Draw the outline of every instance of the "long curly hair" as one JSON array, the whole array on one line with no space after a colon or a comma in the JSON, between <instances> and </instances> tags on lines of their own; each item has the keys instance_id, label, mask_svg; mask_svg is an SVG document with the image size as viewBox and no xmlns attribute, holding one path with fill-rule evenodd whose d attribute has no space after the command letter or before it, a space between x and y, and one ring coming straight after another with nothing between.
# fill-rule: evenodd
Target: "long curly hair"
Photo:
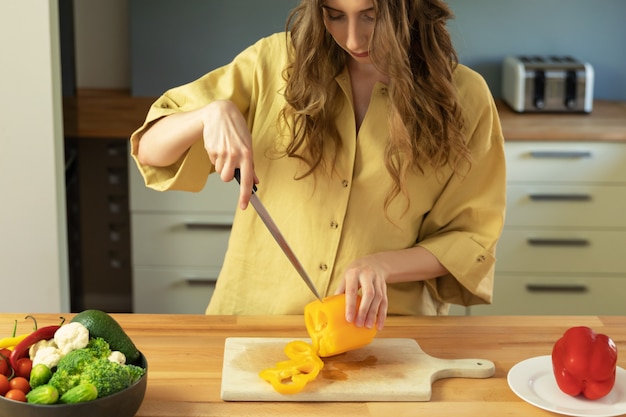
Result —
<instances>
[{"instance_id":1,"label":"long curly hair","mask_svg":"<svg viewBox=\"0 0 626 417\"><path fill-rule=\"evenodd\" d=\"M386 148L385 165L395 185L386 198L385 207L399 194L406 192L404 179L408 171L423 172L427 166L437 169L449 165L456 169L460 160L471 160L464 138L462 117L453 80L453 71L459 62L445 23L454 16L448 6L441 0L372 0L376 21L370 45L370 57L373 64L388 77L389 114L388 118L389 136ZM325 29L322 7L326 0L303 0L288 16L286 27L291 36L287 39L292 43L290 64L285 68L286 85L284 93L287 104L280 115L290 127L292 139L286 150L286 155L306 161L308 169L301 177L309 175L321 165L334 164L334 160L326 161L325 157L342 146L335 122L338 107L340 90L334 78L346 67L347 55Z\"/></svg>"}]
</instances>

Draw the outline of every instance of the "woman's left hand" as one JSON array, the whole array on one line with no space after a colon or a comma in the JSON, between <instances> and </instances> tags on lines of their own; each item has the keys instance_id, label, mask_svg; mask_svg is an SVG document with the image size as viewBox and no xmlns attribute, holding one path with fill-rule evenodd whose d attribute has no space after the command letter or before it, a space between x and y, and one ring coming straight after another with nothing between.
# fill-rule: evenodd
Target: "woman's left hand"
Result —
<instances>
[{"instance_id":1,"label":"woman's left hand","mask_svg":"<svg viewBox=\"0 0 626 417\"><path fill-rule=\"evenodd\" d=\"M353 322L359 327L364 326L370 328L377 326L379 330L383 329L386 317L388 305L386 277L385 271L381 268L369 257L364 257L353 262L346 268L343 279L336 291L337 294L346 293L346 321ZM361 293L361 301L358 312L356 308L357 295L360 289Z\"/></svg>"}]
</instances>

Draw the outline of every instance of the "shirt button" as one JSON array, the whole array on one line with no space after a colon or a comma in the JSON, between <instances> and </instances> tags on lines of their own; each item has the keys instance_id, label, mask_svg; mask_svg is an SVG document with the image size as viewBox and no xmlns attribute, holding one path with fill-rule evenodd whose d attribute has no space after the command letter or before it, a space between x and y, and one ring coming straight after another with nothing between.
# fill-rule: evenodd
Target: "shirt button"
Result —
<instances>
[{"instance_id":1,"label":"shirt button","mask_svg":"<svg viewBox=\"0 0 626 417\"><path fill-rule=\"evenodd\" d=\"M343 180L342 182L342 186L345 188L347 188L349 184L349 181L347 180Z\"/></svg>"},{"instance_id":2,"label":"shirt button","mask_svg":"<svg viewBox=\"0 0 626 417\"><path fill-rule=\"evenodd\" d=\"M170 106L166 103L161 103L160 107L163 108L167 108Z\"/></svg>"},{"instance_id":3,"label":"shirt button","mask_svg":"<svg viewBox=\"0 0 626 417\"><path fill-rule=\"evenodd\" d=\"M327 271L328 269L328 265L323 263L319 265L319 269L322 271Z\"/></svg>"},{"instance_id":4,"label":"shirt button","mask_svg":"<svg viewBox=\"0 0 626 417\"><path fill-rule=\"evenodd\" d=\"M338 222L334 221L331 221L330 226L333 229L337 229L339 227Z\"/></svg>"},{"instance_id":5,"label":"shirt button","mask_svg":"<svg viewBox=\"0 0 626 417\"><path fill-rule=\"evenodd\" d=\"M478 262L484 262L486 259L487 258L483 255L480 255L477 259Z\"/></svg>"}]
</instances>

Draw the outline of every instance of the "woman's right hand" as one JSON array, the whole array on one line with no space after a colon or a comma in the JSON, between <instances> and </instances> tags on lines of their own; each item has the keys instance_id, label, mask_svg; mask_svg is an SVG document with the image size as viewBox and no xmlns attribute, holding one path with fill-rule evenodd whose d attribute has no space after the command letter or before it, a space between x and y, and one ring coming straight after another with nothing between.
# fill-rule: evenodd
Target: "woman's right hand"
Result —
<instances>
[{"instance_id":1,"label":"woman's right hand","mask_svg":"<svg viewBox=\"0 0 626 417\"><path fill-rule=\"evenodd\" d=\"M242 209L247 208L253 185L259 182L255 175L252 153L252 139L245 119L237 107L231 101L219 100L192 111L174 113L158 120L144 132L138 144L137 157L142 164L161 167L168 166L178 161L185 152L202 137L205 150L218 175L226 182L233 181L235 168L240 168L241 182L239 204Z\"/></svg>"},{"instance_id":2,"label":"woman's right hand","mask_svg":"<svg viewBox=\"0 0 626 417\"><path fill-rule=\"evenodd\" d=\"M241 176L240 180L241 184L240 189L239 206L243 209L247 208L254 183L258 183L258 179L255 175L252 148L252 139L245 119L237 107L231 101L219 100L211 103L204 107L202 113L204 147L216 171L224 182L233 181L235 169L239 167Z\"/></svg>"}]
</instances>

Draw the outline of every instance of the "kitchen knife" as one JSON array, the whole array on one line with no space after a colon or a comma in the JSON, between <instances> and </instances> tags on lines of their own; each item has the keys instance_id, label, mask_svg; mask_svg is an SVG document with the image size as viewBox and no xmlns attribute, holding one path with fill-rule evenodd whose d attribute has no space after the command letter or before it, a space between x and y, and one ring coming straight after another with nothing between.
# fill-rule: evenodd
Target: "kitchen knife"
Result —
<instances>
[{"instance_id":1,"label":"kitchen knife","mask_svg":"<svg viewBox=\"0 0 626 417\"><path fill-rule=\"evenodd\" d=\"M254 184L250 202L276 241L291 263L295 268L314 295L322 302L322 299L311 279L280 231L278 227L271 217L269 213L256 194L257 188ZM234 175L236 180L240 185L240 170L237 168Z\"/></svg>"}]
</instances>

